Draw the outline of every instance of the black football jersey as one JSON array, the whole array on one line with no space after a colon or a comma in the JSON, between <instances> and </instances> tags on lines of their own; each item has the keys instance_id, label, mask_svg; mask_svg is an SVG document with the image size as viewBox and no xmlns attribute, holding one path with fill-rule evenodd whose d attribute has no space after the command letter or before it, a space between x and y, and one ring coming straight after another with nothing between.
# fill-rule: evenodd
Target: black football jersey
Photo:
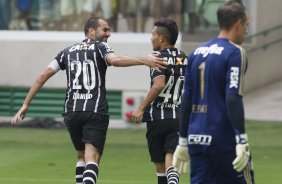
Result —
<instances>
[{"instance_id":1,"label":"black football jersey","mask_svg":"<svg viewBox=\"0 0 282 184\"><path fill-rule=\"evenodd\" d=\"M106 97L105 80L106 71L109 64L107 63L105 59L107 55L114 52L109 45L105 42L98 42L88 39L86 39L81 42L73 45L63 50L55 57L61 69L66 71L67 79L67 85L65 103L64 112L79 111L86 111L104 114L108 114L108 105Z\"/></svg>"},{"instance_id":2,"label":"black football jersey","mask_svg":"<svg viewBox=\"0 0 282 184\"><path fill-rule=\"evenodd\" d=\"M148 122L159 119L168 119L170 118L175 119L179 117L179 106L181 102L181 97L183 88L185 68L187 64L187 58L185 53L176 48L170 48L159 52L160 57L166 58L166 61L168 65L166 69L160 72L154 69L150 69L151 87L155 78L160 76L164 76L166 84L162 91L159 95L151 104L145 111L143 117L142 122Z\"/></svg>"}]
</instances>

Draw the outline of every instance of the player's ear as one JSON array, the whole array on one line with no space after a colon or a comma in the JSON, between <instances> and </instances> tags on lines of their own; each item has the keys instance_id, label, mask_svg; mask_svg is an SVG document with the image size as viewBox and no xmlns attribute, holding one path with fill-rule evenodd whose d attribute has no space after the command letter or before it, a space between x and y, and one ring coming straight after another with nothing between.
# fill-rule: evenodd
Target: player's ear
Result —
<instances>
[{"instance_id":1,"label":"player's ear","mask_svg":"<svg viewBox=\"0 0 282 184\"><path fill-rule=\"evenodd\" d=\"M165 39L164 35L159 35L159 39L160 43L164 42L165 40Z\"/></svg>"},{"instance_id":2,"label":"player's ear","mask_svg":"<svg viewBox=\"0 0 282 184\"><path fill-rule=\"evenodd\" d=\"M234 27L235 25L236 30L239 30L242 25L243 25L243 21L240 19L238 19L235 24Z\"/></svg>"},{"instance_id":3,"label":"player's ear","mask_svg":"<svg viewBox=\"0 0 282 184\"><path fill-rule=\"evenodd\" d=\"M90 27L88 30L89 36L94 37L95 35L95 29L94 29Z\"/></svg>"}]
</instances>

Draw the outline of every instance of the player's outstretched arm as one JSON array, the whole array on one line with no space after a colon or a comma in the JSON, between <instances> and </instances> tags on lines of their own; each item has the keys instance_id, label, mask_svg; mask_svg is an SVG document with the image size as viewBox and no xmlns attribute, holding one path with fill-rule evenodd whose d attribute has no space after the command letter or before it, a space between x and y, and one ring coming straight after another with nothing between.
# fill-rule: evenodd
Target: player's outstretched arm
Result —
<instances>
[{"instance_id":1,"label":"player's outstretched arm","mask_svg":"<svg viewBox=\"0 0 282 184\"><path fill-rule=\"evenodd\" d=\"M33 98L36 94L39 91L46 81L56 73L57 72L52 69L53 68L47 67L43 72L38 78L34 84L32 85L25 99L21 108L12 119L11 124L17 124L22 120L24 119L28 110L29 105Z\"/></svg>"},{"instance_id":2,"label":"player's outstretched arm","mask_svg":"<svg viewBox=\"0 0 282 184\"><path fill-rule=\"evenodd\" d=\"M167 64L164 58L162 58L150 55L151 56L143 57L138 57L122 56L118 56L115 54L109 54L106 59L108 63L109 63L114 66L121 67L125 67L137 65L145 65L157 70L160 71L160 69L165 69Z\"/></svg>"}]
</instances>

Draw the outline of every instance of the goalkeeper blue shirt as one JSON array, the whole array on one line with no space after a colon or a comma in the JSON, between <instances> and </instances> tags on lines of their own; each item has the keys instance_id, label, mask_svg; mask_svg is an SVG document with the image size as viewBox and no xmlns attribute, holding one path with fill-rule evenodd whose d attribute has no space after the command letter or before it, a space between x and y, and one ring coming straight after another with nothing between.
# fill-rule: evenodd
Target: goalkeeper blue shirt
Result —
<instances>
[{"instance_id":1,"label":"goalkeeper blue shirt","mask_svg":"<svg viewBox=\"0 0 282 184\"><path fill-rule=\"evenodd\" d=\"M245 52L243 48L228 40L223 38L214 38L199 47L189 56L187 69L185 75L185 79L183 99L188 99L191 103L191 110L188 122L188 145L190 153L204 152L211 153L216 153L234 150L236 145L235 136L235 132L229 117L226 102L226 95L237 95L242 96L244 77L247 67L247 60Z\"/></svg>"}]
</instances>

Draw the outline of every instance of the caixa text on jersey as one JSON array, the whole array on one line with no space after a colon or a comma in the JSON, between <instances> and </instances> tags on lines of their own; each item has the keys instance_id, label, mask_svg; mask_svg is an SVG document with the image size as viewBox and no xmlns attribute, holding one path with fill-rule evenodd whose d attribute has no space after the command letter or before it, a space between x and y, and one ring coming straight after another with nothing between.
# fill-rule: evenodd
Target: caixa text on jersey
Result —
<instances>
[{"instance_id":1,"label":"caixa text on jersey","mask_svg":"<svg viewBox=\"0 0 282 184\"><path fill-rule=\"evenodd\" d=\"M69 48L69 52L72 52L78 50L94 50L95 49L95 45L93 44L88 44L85 43L81 44L75 45Z\"/></svg>"},{"instance_id":2,"label":"caixa text on jersey","mask_svg":"<svg viewBox=\"0 0 282 184\"><path fill-rule=\"evenodd\" d=\"M185 57L164 57L164 58L168 65L187 65L188 61L187 63L187 58Z\"/></svg>"}]
</instances>

